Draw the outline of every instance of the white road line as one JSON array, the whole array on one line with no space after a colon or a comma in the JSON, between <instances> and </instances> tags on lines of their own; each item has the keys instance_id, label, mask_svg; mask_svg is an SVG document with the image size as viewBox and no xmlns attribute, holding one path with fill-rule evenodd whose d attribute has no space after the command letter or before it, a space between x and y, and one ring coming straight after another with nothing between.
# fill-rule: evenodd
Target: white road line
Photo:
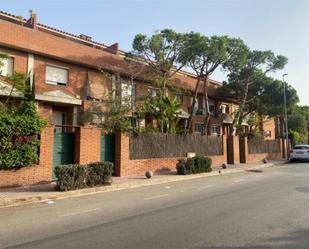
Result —
<instances>
[{"instance_id":1,"label":"white road line","mask_svg":"<svg viewBox=\"0 0 309 249\"><path fill-rule=\"evenodd\" d=\"M208 185L204 186L200 186L199 189L204 189L214 187L214 185Z\"/></svg>"},{"instance_id":2,"label":"white road line","mask_svg":"<svg viewBox=\"0 0 309 249\"><path fill-rule=\"evenodd\" d=\"M94 208L96 209L91 209L82 211L69 213L65 214L59 215L59 217L64 217L77 215L91 212L96 211L101 209L99 208Z\"/></svg>"},{"instance_id":3,"label":"white road line","mask_svg":"<svg viewBox=\"0 0 309 249\"><path fill-rule=\"evenodd\" d=\"M165 197L169 196L169 194L162 194L164 195L160 195L147 198L144 198L144 200L151 200Z\"/></svg>"},{"instance_id":4,"label":"white road line","mask_svg":"<svg viewBox=\"0 0 309 249\"><path fill-rule=\"evenodd\" d=\"M234 183L242 182L246 180L243 179L238 179L240 180L235 180Z\"/></svg>"}]
</instances>

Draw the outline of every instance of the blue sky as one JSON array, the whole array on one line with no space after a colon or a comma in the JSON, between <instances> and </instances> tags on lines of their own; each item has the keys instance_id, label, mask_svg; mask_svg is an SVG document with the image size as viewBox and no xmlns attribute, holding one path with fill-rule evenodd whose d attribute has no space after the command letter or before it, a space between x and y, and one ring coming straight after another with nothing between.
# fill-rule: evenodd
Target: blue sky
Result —
<instances>
[{"instance_id":1,"label":"blue sky","mask_svg":"<svg viewBox=\"0 0 309 249\"><path fill-rule=\"evenodd\" d=\"M286 80L296 88L302 104L309 105L309 80L306 74L309 68L309 0L113 0L22 0L1 0L0 10L27 17L29 9L33 9L38 15L38 22L76 34L84 34L92 36L94 40L107 44L120 42L120 48L127 51L131 49L131 45L134 35L138 33L151 34L155 31L165 28L171 28L179 32L196 31L208 35L227 35L241 38L253 49L270 49L277 53L283 54L289 58L289 62L286 68L273 76L281 79L283 73L288 73ZM212 77L217 80L221 80L225 77L220 71Z\"/></svg>"}]
</instances>

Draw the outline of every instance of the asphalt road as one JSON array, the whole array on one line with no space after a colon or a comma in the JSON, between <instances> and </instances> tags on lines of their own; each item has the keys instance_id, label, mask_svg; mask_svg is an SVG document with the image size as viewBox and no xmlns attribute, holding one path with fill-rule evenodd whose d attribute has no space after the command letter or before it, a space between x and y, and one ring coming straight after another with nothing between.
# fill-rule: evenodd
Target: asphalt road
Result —
<instances>
[{"instance_id":1,"label":"asphalt road","mask_svg":"<svg viewBox=\"0 0 309 249\"><path fill-rule=\"evenodd\" d=\"M0 209L0 248L12 247L17 248L254 248L258 249L269 248L309 248L309 163L296 163L265 169L261 173L249 172L189 180L112 192L96 194L80 197L57 200L53 203L37 203L23 206Z\"/></svg>"}]
</instances>

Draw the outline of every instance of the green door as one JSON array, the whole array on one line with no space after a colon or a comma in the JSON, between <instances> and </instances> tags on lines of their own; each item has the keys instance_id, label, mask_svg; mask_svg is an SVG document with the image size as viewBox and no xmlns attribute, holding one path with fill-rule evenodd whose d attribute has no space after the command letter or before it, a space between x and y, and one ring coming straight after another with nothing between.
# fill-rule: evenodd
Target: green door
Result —
<instances>
[{"instance_id":1,"label":"green door","mask_svg":"<svg viewBox=\"0 0 309 249\"><path fill-rule=\"evenodd\" d=\"M53 162L52 177L54 181L56 178L54 171L55 167L61 165L74 163L74 137L75 133L55 133L54 136L53 157Z\"/></svg>"},{"instance_id":2,"label":"green door","mask_svg":"<svg viewBox=\"0 0 309 249\"><path fill-rule=\"evenodd\" d=\"M109 134L107 135L102 135L101 138L101 161L115 162L115 135L113 134Z\"/></svg>"}]
</instances>

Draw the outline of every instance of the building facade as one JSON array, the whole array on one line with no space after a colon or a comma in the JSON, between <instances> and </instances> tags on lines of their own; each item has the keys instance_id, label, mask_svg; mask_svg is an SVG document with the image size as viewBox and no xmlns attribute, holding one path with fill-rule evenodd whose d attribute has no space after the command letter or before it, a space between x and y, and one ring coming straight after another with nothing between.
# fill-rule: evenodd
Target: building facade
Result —
<instances>
[{"instance_id":1,"label":"building facade","mask_svg":"<svg viewBox=\"0 0 309 249\"><path fill-rule=\"evenodd\" d=\"M0 101L4 99L10 94L17 99L23 96L14 89L11 93L12 87L6 80L4 76L10 76L15 72L29 74L31 86L34 90L39 114L54 128L53 155L59 147L63 146L59 154L63 153L64 144L57 145L65 140L56 136L66 132L70 133L78 129L78 135L74 140L80 142L82 137L87 137L87 131L79 128L82 124L81 117L83 113L107 96L114 96L118 94L123 97L129 96L132 100L144 96L156 96L160 90L150 80L139 75L143 65L131 66L125 59L126 52L120 50L118 43L107 45L92 41L91 37L82 34L78 36L38 23L36 14L32 12L29 19L25 19L0 11L0 52L7 54L8 58L2 60L3 64L0 68ZM237 104L220 99L216 94L216 89L222 86L220 82L210 80L208 89L209 101L209 108L211 113L208 134L216 136L222 135L228 136L230 132L230 126L232 122L233 114L237 109ZM178 99L182 104L179 115L180 119L180 126L185 127L189 116L196 79L191 73L181 71L172 76L172 87L167 87L167 93L169 97ZM203 132L203 124L205 116L205 103L200 91L193 111L192 132L199 133ZM262 122L261 128L267 139L274 139L277 133L276 126L273 120L266 120ZM112 143L106 136L101 140L95 139L97 144ZM71 157L74 162L87 161L86 159L76 158L76 155L82 155L80 151ZM88 138L86 147L80 144L79 149L89 150L91 142ZM53 162L48 161L54 165L72 161L57 161L54 155ZM94 159L106 158L97 150ZM120 92L116 88L116 76L121 83ZM143 120L140 125L145 126L152 120ZM68 137L67 145L75 141ZM244 129L249 129L248 125L244 122ZM97 131L93 131L88 134L97 134ZM48 130L45 134L50 134L50 127ZM43 138L48 141L48 135ZM45 179L51 178L48 174Z\"/></svg>"}]
</instances>

